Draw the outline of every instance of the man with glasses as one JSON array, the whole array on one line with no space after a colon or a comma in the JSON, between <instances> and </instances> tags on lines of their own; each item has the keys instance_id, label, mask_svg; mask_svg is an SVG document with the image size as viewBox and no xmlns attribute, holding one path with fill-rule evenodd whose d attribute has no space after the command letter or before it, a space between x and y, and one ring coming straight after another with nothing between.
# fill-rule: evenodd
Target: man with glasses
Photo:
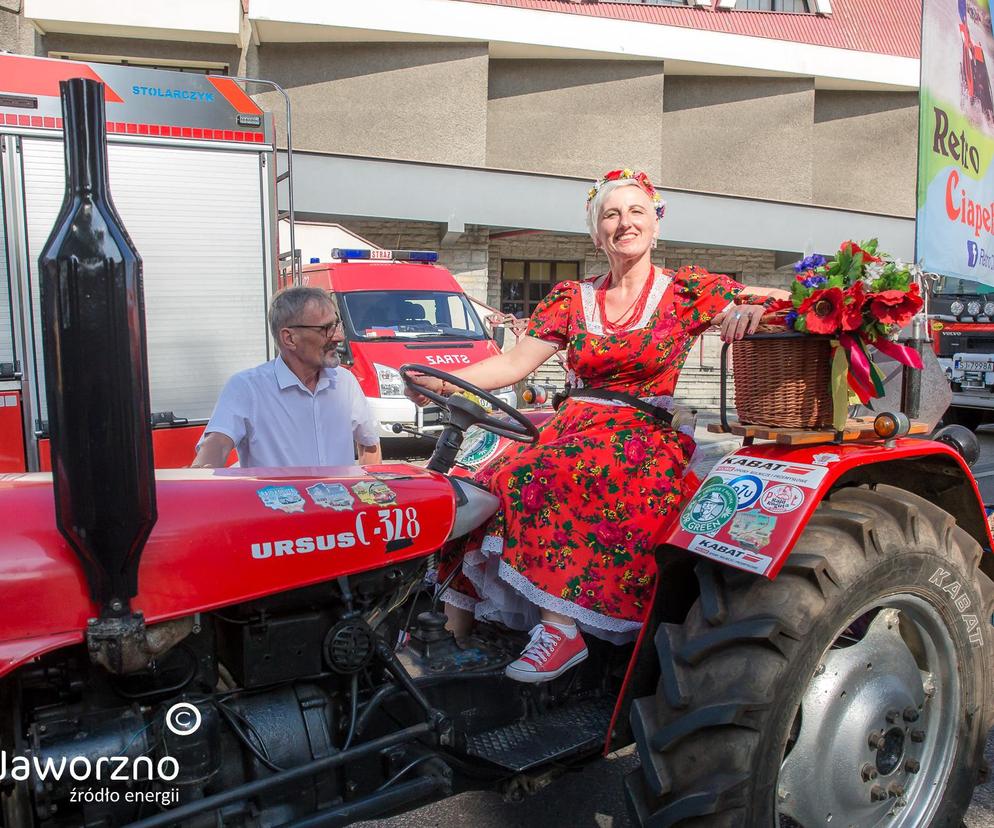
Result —
<instances>
[{"instance_id":1,"label":"man with glasses","mask_svg":"<svg viewBox=\"0 0 994 828\"><path fill-rule=\"evenodd\" d=\"M273 295L267 320L279 351L277 359L234 375L225 386L198 446L193 467L223 467L232 448L236 448L241 467L306 466L338 466L355 464L355 445L360 464L381 462L377 423L355 377L341 366L336 346L343 340L341 320L327 291L310 287L289 287Z\"/></svg>"}]
</instances>

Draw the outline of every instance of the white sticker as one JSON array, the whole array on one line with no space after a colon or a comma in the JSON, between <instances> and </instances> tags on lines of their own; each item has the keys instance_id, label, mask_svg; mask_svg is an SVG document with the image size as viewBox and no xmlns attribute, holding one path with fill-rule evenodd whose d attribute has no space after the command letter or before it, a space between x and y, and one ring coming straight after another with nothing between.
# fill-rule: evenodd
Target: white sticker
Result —
<instances>
[{"instance_id":1,"label":"white sticker","mask_svg":"<svg viewBox=\"0 0 994 828\"><path fill-rule=\"evenodd\" d=\"M717 561L760 574L765 574L773 561L770 557L754 551L741 548L706 536L696 535L688 546L690 550Z\"/></svg>"},{"instance_id":2,"label":"white sticker","mask_svg":"<svg viewBox=\"0 0 994 828\"><path fill-rule=\"evenodd\" d=\"M804 503L804 494L798 487L788 484L777 484L766 489L760 499L760 506L769 512L775 514L784 514L794 511Z\"/></svg>"},{"instance_id":3,"label":"white sticker","mask_svg":"<svg viewBox=\"0 0 994 828\"><path fill-rule=\"evenodd\" d=\"M817 489L829 470L825 467L802 463L788 463L742 455L734 454L728 456L715 467L711 474L720 476L747 473L769 482L794 484L810 489Z\"/></svg>"},{"instance_id":4,"label":"white sticker","mask_svg":"<svg viewBox=\"0 0 994 828\"><path fill-rule=\"evenodd\" d=\"M841 458L837 454L831 453L821 453L813 455L812 461L815 465L826 466L835 462L839 462Z\"/></svg>"}]
</instances>

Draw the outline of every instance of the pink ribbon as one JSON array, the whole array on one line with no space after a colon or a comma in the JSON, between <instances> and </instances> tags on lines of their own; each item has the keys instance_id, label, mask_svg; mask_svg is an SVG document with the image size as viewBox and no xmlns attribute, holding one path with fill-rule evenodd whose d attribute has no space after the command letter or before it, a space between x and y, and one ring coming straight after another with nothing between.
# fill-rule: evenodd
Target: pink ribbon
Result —
<instances>
[{"instance_id":1,"label":"pink ribbon","mask_svg":"<svg viewBox=\"0 0 994 828\"><path fill-rule=\"evenodd\" d=\"M904 365L918 369L923 369L923 363L920 354L912 348L898 344L883 337L879 337L877 340L871 343L875 348L896 361Z\"/></svg>"},{"instance_id":2,"label":"pink ribbon","mask_svg":"<svg viewBox=\"0 0 994 828\"><path fill-rule=\"evenodd\" d=\"M849 334L842 334L839 338L840 344L846 352L850 367L849 374L849 385L863 404L868 403L873 394L873 384L869 362L862 348L861 349L853 336Z\"/></svg>"}]
</instances>

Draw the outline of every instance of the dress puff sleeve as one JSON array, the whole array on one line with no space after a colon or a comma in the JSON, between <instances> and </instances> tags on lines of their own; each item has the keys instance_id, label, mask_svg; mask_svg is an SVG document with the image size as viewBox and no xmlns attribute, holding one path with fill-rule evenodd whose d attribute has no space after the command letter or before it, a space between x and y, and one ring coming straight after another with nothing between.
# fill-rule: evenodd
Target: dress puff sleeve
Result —
<instances>
[{"instance_id":1,"label":"dress puff sleeve","mask_svg":"<svg viewBox=\"0 0 994 828\"><path fill-rule=\"evenodd\" d=\"M569 338L569 329L570 309L579 284L574 281L564 281L555 285L548 295L534 308L525 335L537 338L559 349L565 348Z\"/></svg>"},{"instance_id":2,"label":"dress puff sleeve","mask_svg":"<svg viewBox=\"0 0 994 828\"><path fill-rule=\"evenodd\" d=\"M715 274L696 266L685 266L674 273L674 283L679 314L683 317L691 335L699 334L712 324L713 319L731 304L739 292L743 289L743 285L730 277L722 274Z\"/></svg>"}]
</instances>

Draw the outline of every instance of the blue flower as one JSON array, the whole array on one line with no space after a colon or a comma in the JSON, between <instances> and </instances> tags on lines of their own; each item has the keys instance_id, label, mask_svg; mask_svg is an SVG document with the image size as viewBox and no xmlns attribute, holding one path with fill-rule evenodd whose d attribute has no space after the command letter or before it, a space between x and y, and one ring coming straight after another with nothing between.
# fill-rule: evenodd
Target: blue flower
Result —
<instances>
[{"instance_id":1,"label":"blue flower","mask_svg":"<svg viewBox=\"0 0 994 828\"><path fill-rule=\"evenodd\" d=\"M819 268L829 260L821 254L811 254L793 265L794 273L800 273L806 270Z\"/></svg>"},{"instance_id":2,"label":"blue flower","mask_svg":"<svg viewBox=\"0 0 994 828\"><path fill-rule=\"evenodd\" d=\"M794 324L798 316L798 312L795 310L790 310L785 316L785 323L786 327L790 329L794 329Z\"/></svg>"},{"instance_id":3,"label":"blue flower","mask_svg":"<svg viewBox=\"0 0 994 828\"><path fill-rule=\"evenodd\" d=\"M821 286L827 282L827 278L820 275L814 275L802 281L802 283L805 287L814 288Z\"/></svg>"}]
</instances>

